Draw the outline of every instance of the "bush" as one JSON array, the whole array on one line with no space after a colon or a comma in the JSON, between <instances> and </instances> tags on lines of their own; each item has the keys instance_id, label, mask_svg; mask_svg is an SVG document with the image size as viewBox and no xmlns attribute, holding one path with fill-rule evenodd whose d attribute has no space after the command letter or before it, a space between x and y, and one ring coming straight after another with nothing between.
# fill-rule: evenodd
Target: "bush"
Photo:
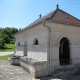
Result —
<instances>
[{"instance_id":1,"label":"bush","mask_svg":"<svg viewBox=\"0 0 80 80\"><path fill-rule=\"evenodd\" d=\"M0 49L6 48L5 47L5 42L4 38L1 37L0 40Z\"/></svg>"},{"instance_id":2,"label":"bush","mask_svg":"<svg viewBox=\"0 0 80 80\"><path fill-rule=\"evenodd\" d=\"M14 44L14 39L11 39L10 43L13 44Z\"/></svg>"}]
</instances>

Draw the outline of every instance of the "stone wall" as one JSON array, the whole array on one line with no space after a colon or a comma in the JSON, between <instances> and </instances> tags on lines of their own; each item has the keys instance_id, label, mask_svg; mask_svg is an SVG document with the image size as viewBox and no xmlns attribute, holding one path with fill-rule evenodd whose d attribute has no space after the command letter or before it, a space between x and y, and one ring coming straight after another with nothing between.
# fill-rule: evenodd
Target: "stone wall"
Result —
<instances>
[{"instance_id":1,"label":"stone wall","mask_svg":"<svg viewBox=\"0 0 80 80\"><path fill-rule=\"evenodd\" d=\"M54 71L58 65L59 66L60 66L59 59L59 50L60 44L59 44L61 39L64 37L68 39L70 46L69 44L70 50L70 57L71 61L70 62L71 64L69 65L73 65L80 64L80 27L67 25L54 23L47 22L46 25L50 27L51 29L51 48L52 46L51 51L51 61L52 71Z\"/></svg>"},{"instance_id":2,"label":"stone wall","mask_svg":"<svg viewBox=\"0 0 80 80\"><path fill-rule=\"evenodd\" d=\"M21 57L20 60L20 64L25 70L26 68L26 71L30 74L32 75L30 76L36 77L40 77L49 75L48 74L48 70L47 61L40 61L33 59ZM30 59L30 60L29 61L29 59Z\"/></svg>"},{"instance_id":3,"label":"stone wall","mask_svg":"<svg viewBox=\"0 0 80 80\"><path fill-rule=\"evenodd\" d=\"M51 59L50 57L51 61L51 67L53 68L51 68L53 72L56 68L56 67L60 66L59 55L60 40L64 37L68 39L70 46L69 44L70 48L70 53L71 65L78 64L80 63L80 28L75 26L60 24L48 22L47 21L46 25L51 28ZM20 40L21 45L25 45L24 43L26 39L27 45L27 56L32 58L40 60L45 61L49 60L49 56L48 58L49 52L49 45L48 47L49 41L48 43L49 36L48 29L46 28L41 24L40 24L36 26L24 31L25 32L22 32L14 37L16 37L16 54L21 55L25 56L24 55L24 47L22 46L17 46L17 45ZM39 42L39 45L33 45L33 42L35 38L37 38Z\"/></svg>"},{"instance_id":4,"label":"stone wall","mask_svg":"<svg viewBox=\"0 0 80 80\"><path fill-rule=\"evenodd\" d=\"M47 37L48 39L48 30L44 27L41 25L43 24L36 26L27 30L26 32L26 30L22 33L19 34L15 36L16 38L16 55L20 55L24 56L24 46L25 48L24 44L25 45L24 43L26 40L27 44L27 53L26 53L28 57L35 58L33 59L45 60L43 61L47 60L47 56L48 44ZM38 45L34 45L34 43L33 45L34 39L38 39ZM18 46L18 42L20 42L20 46Z\"/></svg>"}]
</instances>

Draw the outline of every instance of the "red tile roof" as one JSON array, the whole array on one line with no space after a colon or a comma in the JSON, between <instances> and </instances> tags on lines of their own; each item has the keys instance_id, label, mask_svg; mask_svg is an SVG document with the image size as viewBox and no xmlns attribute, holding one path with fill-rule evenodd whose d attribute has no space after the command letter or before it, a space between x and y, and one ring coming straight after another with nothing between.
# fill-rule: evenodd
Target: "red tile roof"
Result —
<instances>
[{"instance_id":1,"label":"red tile roof","mask_svg":"<svg viewBox=\"0 0 80 80\"><path fill-rule=\"evenodd\" d=\"M39 18L32 23L26 27L21 31L15 34L13 35L15 35L23 31L36 25L43 22L44 21L50 21L54 23L67 24L68 25L79 26L80 28L80 20L67 13L66 12L61 10L61 9L58 8L58 4L56 9L57 10L55 10L40 18Z\"/></svg>"},{"instance_id":2,"label":"red tile roof","mask_svg":"<svg viewBox=\"0 0 80 80\"><path fill-rule=\"evenodd\" d=\"M53 22L65 24L77 26L80 26L80 20L76 18L65 12L59 9L57 9L55 14L49 18L47 19L45 19Z\"/></svg>"},{"instance_id":3,"label":"red tile roof","mask_svg":"<svg viewBox=\"0 0 80 80\"><path fill-rule=\"evenodd\" d=\"M53 11L42 17L36 20L28 26L26 28L32 27L33 26L44 21L49 21L58 23L71 25L76 26L80 26L80 20L67 13L66 12L61 10L62 9L57 8L57 9Z\"/></svg>"}]
</instances>

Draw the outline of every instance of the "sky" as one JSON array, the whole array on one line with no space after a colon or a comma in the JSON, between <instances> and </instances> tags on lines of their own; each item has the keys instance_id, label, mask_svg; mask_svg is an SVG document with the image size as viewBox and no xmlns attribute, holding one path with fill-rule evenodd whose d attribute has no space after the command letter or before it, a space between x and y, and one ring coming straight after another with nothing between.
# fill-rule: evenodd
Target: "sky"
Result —
<instances>
[{"instance_id":1,"label":"sky","mask_svg":"<svg viewBox=\"0 0 80 80\"><path fill-rule=\"evenodd\" d=\"M79 19L80 19L80 0L0 0L0 27L4 28L5 27L11 27L20 28L24 28L37 19L38 19L40 14L43 16L48 13L56 9L56 5L58 4L60 9L66 12Z\"/></svg>"}]
</instances>

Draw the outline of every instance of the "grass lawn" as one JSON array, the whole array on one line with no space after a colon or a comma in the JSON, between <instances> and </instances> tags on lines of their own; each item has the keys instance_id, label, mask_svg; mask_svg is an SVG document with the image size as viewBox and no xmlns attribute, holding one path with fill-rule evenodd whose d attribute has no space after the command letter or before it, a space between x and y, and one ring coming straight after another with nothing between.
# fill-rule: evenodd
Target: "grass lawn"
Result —
<instances>
[{"instance_id":1,"label":"grass lawn","mask_svg":"<svg viewBox=\"0 0 80 80\"><path fill-rule=\"evenodd\" d=\"M4 45L8 48L4 49L0 49L0 52L5 52L10 51L14 51L14 44L6 44Z\"/></svg>"},{"instance_id":2,"label":"grass lawn","mask_svg":"<svg viewBox=\"0 0 80 80\"><path fill-rule=\"evenodd\" d=\"M8 55L6 56L0 56L0 60L8 60Z\"/></svg>"}]
</instances>

